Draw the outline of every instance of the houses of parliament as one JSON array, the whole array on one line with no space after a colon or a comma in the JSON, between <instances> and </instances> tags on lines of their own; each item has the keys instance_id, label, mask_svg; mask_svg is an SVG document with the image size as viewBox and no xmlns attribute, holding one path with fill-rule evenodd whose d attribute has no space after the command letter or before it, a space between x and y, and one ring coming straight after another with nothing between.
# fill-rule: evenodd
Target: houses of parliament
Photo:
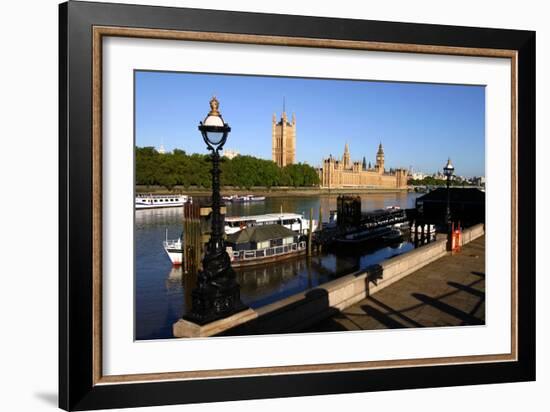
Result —
<instances>
[{"instance_id":1,"label":"houses of parliament","mask_svg":"<svg viewBox=\"0 0 550 412\"><path fill-rule=\"evenodd\" d=\"M322 167L318 169L321 188L333 189L342 188L366 188L389 189L407 189L407 171L403 169L397 169L389 173L385 171L385 156L381 142L376 153L376 162L374 167L367 167L366 162L351 161L351 156L347 142L341 160L333 158L331 155L323 160ZM273 115L272 124L272 160L280 167L295 163L296 139L296 118L294 113L290 122L284 110L281 119L277 120L276 114Z\"/></svg>"}]
</instances>

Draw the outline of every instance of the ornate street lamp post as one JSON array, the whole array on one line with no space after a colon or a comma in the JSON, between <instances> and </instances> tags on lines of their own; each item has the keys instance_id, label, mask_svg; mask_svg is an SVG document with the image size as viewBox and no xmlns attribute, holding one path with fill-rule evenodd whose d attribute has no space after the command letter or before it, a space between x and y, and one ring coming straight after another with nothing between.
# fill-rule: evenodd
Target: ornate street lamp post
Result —
<instances>
[{"instance_id":1,"label":"ornate street lamp post","mask_svg":"<svg viewBox=\"0 0 550 412\"><path fill-rule=\"evenodd\" d=\"M230 259L227 253L224 238L224 230L220 210L221 204L220 187L219 152L222 150L231 129L228 124L224 122L219 110L219 102L214 96L210 102L211 109L204 121L198 127L211 155L213 167L211 171L212 175L212 203L211 234L202 263L203 268L198 274L198 285L192 292L192 307L191 312L186 318L200 325L225 317L247 308L240 301L240 288L235 278L235 273L231 265Z\"/></svg>"},{"instance_id":2,"label":"ornate street lamp post","mask_svg":"<svg viewBox=\"0 0 550 412\"><path fill-rule=\"evenodd\" d=\"M454 167L451 162L451 160L449 157L447 164L444 166L443 171L447 179L446 183L447 189L447 193L446 212L445 219L449 230L450 227L451 218L450 201L450 181L454 173Z\"/></svg>"}]
</instances>

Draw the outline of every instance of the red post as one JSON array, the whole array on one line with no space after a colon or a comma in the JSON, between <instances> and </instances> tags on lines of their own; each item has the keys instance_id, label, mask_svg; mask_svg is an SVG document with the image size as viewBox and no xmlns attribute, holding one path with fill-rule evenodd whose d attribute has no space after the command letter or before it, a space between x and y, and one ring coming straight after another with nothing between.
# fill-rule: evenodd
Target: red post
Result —
<instances>
[{"instance_id":1,"label":"red post","mask_svg":"<svg viewBox=\"0 0 550 412\"><path fill-rule=\"evenodd\" d=\"M451 247L452 253L459 253L461 249L461 229L459 225L455 228L453 222L452 229L452 249Z\"/></svg>"}]
</instances>

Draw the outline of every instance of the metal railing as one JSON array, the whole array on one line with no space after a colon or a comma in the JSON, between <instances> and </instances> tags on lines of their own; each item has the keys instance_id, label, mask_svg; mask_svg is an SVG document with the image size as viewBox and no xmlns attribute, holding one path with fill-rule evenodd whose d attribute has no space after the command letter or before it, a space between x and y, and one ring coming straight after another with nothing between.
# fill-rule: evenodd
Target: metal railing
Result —
<instances>
[{"instance_id":1,"label":"metal railing","mask_svg":"<svg viewBox=\"0 0 550 412\"><path fill-rule=\"evenodd\" d=\"M232 261L238 261L259 259L269 257L273 257L287 254L299 251L306 250L307 245L305 241L301 241L301 242L278 246L255 250L250 250L232 251Z\"/></svg>"}]
</instances>

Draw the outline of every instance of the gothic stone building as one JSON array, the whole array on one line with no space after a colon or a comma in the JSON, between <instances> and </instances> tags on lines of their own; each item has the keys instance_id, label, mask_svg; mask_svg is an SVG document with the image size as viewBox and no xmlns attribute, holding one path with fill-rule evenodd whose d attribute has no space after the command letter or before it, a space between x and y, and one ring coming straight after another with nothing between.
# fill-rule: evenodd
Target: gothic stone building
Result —
<instances>
[{"instance_id":1,"label":"gothic stone building","mask_svg":"<svg viewBox=\"0 0 550 412\"><path fill-rule=\"evenodd\" d=\"M283 111L281 121L277 121L276 113L273 115L272 124L272 160L280 167L295 163L296 137L296 119L294 113L292 116L292 122L289 122L285 111Z\"/></svg>"},{"instance_id":2,"label":"gothic stone building","mask_svg":"<svg viewBox=\"0 0 550 412\"><path fill-rule=\"evenodd\" d=\"M376 157L376 163L374 168L367 168L365 164L360 162L351 162L351 158L348 145L346 143L343 157L341 161L333 158L332 155L328 158L323 160L323 167L319 169L319 175L322 188L342 188L351 187L401 189L407 188L407 171L403 169L397 169L391 173L386 173L384 165L384 151L380 143Z\"/></svg>"}]
</instances>

